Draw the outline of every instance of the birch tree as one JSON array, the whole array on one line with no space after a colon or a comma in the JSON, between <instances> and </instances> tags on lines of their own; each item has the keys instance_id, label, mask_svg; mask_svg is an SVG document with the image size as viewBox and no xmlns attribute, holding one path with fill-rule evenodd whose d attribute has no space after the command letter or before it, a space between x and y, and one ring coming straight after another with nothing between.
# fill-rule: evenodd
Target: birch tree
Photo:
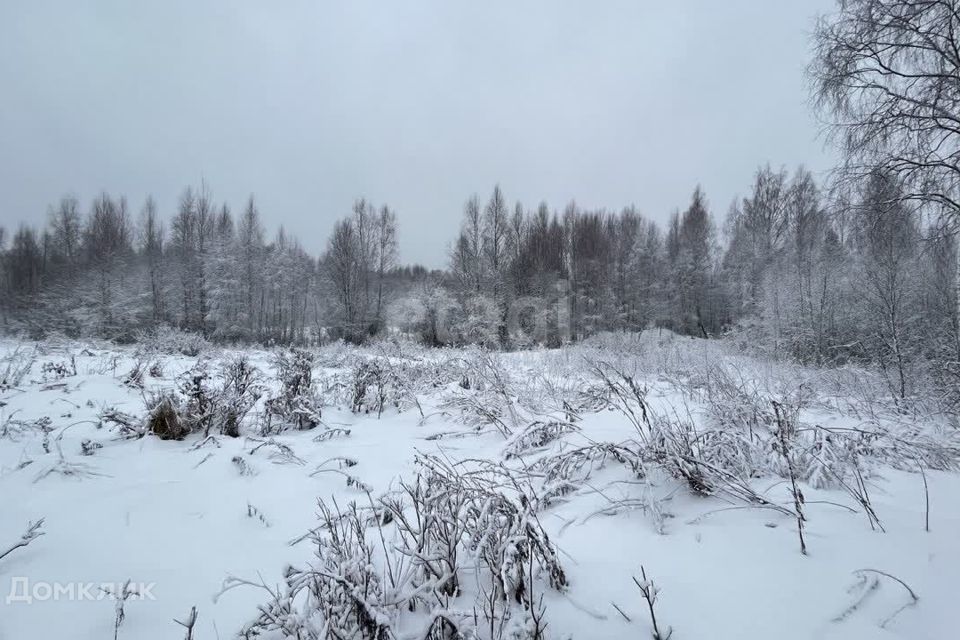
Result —
<instances>
[{"instance_id":1,"label":"birch tree","mask_svg":"<svg viewBox=\"0 0 960 640\"><path fill-rule=\"evenodd\" d=\"M960 234L960 45L960 3L954 0L839 0L835 11L820 18L814 33L815 56L808 70L816 103L828 123L831 135L843 154L843 164L838 173L841 182L862 182L878 171L895 179L902 188L897 198L914 203L943 217L945 227ZM953 306L960 328L960 250L954 257ZM954 358L960 361L960 348Z\"/></svg>"}]
</instances>

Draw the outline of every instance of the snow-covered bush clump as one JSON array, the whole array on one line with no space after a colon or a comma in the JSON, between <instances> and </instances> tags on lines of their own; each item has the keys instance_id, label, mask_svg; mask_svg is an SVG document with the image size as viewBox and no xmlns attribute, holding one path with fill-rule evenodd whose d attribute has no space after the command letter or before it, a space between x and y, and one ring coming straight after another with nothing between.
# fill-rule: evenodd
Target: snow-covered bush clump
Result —
<instances>
[{"instance_id":1,"label":"snow-covered bush clump","mask_svg":"<svg viewBox=\"0 0 960 640\"><path fill-rule=\"evenodd\" d=\"M267 399L265 406L265 421L261 429L264 434L278 433L288 429L304 430L313 429L321 423L321 409L313 375L314 357L310 352L299 349L279 352L275 358L275 365L280 386L279 393Z\"/></svg>"}]
</instances>

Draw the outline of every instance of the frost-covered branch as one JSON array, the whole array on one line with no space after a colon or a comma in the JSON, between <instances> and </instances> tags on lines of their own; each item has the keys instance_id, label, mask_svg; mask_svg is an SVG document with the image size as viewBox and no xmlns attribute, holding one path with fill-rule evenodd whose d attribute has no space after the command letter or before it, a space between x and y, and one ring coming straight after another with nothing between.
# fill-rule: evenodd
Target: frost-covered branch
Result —
<instances>
[{"instance_id":1,"label":"frost-covered branch","mask_svg":"<svg viewBox=\"0 0 960 640\"><path fill-rule=\"evenodd\" d=\"M16 542L0 553L0 561L2 559L17 549L25 547L45 533L41 530L45 520L46 519L42 518L35 522L32 521L28 523L26 531L21 536L20 540Z\"/></svg>"}]
</instances>

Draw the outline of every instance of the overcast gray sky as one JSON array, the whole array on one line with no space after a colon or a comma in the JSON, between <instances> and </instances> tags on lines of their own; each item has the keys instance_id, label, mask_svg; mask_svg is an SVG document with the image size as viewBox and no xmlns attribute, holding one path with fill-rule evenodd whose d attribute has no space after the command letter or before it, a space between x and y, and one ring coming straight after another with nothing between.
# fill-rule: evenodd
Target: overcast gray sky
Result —
<instances>
[{"instance_id":1,"label":"overcast gray sky","mask_svg":"<svg viewBox=\"0 0 960 640\"><path fill-rule=\"evenodd\" d=\"M205 179L215 195L238 211L252 191L269 228L283 223L310 251L320 251L333 224L360 195L398 210L402 260L443 266L467 196L476 191L485 199L497 181L509 199L532 207L543 198L558 209L574 197L583 206L616 209L631 203L658 221L686 203L695 184L703 184L715 215L722 218L734 196L746 192L758 163L805 164L819 172L830 163L808 105L803 79L814 15L831 7L832 0L562 1L407 2L237 1L167 0L163 2L6 0L0 1L0 224L14 228L20 221L43 222L48 205L65 193L77 194L85 208L99 190L126 195L137 212L149 193L169 216L183 187Z\"/></svg>"}]
</instances>

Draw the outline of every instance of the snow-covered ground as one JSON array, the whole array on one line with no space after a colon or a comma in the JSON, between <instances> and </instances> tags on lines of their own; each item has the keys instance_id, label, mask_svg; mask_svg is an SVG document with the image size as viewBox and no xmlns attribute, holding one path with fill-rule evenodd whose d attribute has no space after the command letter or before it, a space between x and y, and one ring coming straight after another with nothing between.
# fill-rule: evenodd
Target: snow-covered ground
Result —
<instances>
[{"instance_id":1,"label":"snow-covered ground","mask_svg":"<svg viewBox=\"0 0 960 640\"><path fill-rule=\"evenodd\" d=\"M314 350L312 396L322 412L322 425L262 436L267 400L280 392L273 351L245 351L265 387L237 436L192 434L178 441L137 434L157 391L178 389L202 361L210 389L218 388L221 366L242 352L208 349L196 356L66 342L0 344L0 374L7 378L0 406L0 555L40 518L42 535L0 559L0 638L181 638L191 606L198 610L194 639L232 638L258 616L271 594L234 578L284 591L285 567L332 572L346 580L366 569L383 577L381 588L363 592L384 637L423 638L438 614L454 620L465 637L533 637L528 596L511 592L499 606L504 629L485 620L483 599L493 581L471 524L459 533L458 593L438 595L438 584L421 573L382 501L411 506L397 495L437 463L494 480L484 486L514 502L522 516L545 532L567 584L553 584L520 537L505 542L502 572L512 571L509 552L529 561L535 614L542 607L546 638L625 639L649 638L653 629L640 568L659 590L654 607L661 634L672 626L674 639L811 638L954 638L960 562L960 476L954 472L958 438L948 416L898 410L881 399L882 385L868 372L811 370L738 356L713 343L647 334L642 339L615 337L568 349L507 354L425 350L406 345ZM365 567L330 559L317 500L346 514L354 501L363 514L372 553ZM287 625L325 637L365 637L360 629L336 628L341 635L324 636L325 614L301 592ZM98 586L145 585L146 597L128 599L116 630L116 600ZM364 362L376 364L382 383L351 411ZM802 511L806 554L801 553L797 510ZM142 381L126 380L137 363L143 364ZM386 405L379 416L375 398L382 387ZM136 418L131 429L111 419ZM464 507L464 522L480 516ZM263 637L284 637L276 627Z\"/></svg>"}]
</instances>

